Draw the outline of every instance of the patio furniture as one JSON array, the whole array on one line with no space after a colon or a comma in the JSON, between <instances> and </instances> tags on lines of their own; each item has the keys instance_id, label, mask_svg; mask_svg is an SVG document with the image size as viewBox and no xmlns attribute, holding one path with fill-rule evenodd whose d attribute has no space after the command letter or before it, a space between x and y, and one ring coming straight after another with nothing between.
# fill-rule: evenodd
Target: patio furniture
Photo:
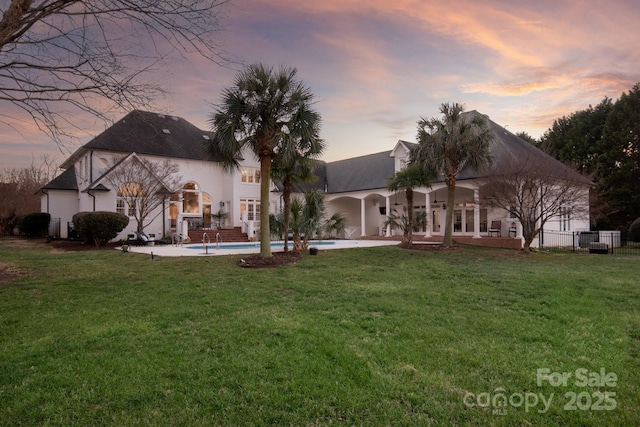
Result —
<instances>
[{"instance_id":1,"label":"patio furniture","mask_svg":"<svg viewBox=\"0 0 640 427\"><path fill-rule=\"evenodd\" d=\"M501 221L499 220L493 220L489 229L488 228L488 233L490 237L496 232L497 236L501 236Z\"/></svg>"}]
</instances>

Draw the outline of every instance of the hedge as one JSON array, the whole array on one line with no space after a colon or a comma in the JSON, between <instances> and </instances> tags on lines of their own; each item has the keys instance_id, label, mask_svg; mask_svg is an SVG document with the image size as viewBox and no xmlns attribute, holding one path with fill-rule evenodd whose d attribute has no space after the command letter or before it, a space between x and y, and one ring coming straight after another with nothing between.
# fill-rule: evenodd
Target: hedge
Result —
<instances>
[{"instance_id":1,"label":"hedge","mask_svg":"<svg viewBox=\"0 0 640 427\"><path fill-rule=\"evenodd\" d=\"M640 217L639 217L632 223L629 229L629 239L635 242L640 242Z\"/></svg>"},{"instance_id":2,"label":"hedge","mask_svg":"<svg viewBox=\"0 0 640 427\"><path fill-rule=\"evenodd\" d=\"M23 234L34 237L45 237L48 233L49 225L51 217L49 213L35 212L18 217L16 223L18 229L21 234Z\"/></svg>"},{"instance_id":3,"label":"hedge","mask_svg":"<svg viewBox=\"0 0 640 427\"><path fill-rule=\"evenodd\" d=\"M125 215L113 212L99 211L97 212L80 212L74 215L72 219L75 228L83 239L88 242L93 241L96 246L104 246L129 224L129 218Z\"/></svg>"}]
</instances>

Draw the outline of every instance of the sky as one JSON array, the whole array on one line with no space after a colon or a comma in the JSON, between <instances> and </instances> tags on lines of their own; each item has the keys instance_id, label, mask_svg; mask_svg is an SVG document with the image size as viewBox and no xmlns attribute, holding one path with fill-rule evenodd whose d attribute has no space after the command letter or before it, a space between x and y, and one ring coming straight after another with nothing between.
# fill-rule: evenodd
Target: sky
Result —
<instances>
[{"instance_id":1,"label":"sky","mask_svg":"<svg viewBox=\"0 0 640 427\"><path fill-rule=\"evenodd\" d=\"M315 94L315 107L322 117L322 137L328 144L322 160L331 161L393 149L398 140L415 141L418 119L438 117L441 103L460 102L466 109L479 111L514 133L523 131L537 138L553 125L554 120L597 104L606 97L616 100L640 81L640 3L635 0L613 0L606 2L591 0L470 0L308 0L233 0L222 9L224 29L220 34L221 46L233 62L224 68L197 57L177 61L157 71L152 78L164 84L171 94L156 103L157 110L179 116L208 131L207 121L224 88L231 86L238 70L251 63L296 67L300 78ZM45 154L61 163L67 156L106 128L104 123L97 121L73 142L58 145L26 122L9 127L0 123L0 168L27 166ZM114 121L122 117L124 113L112 116Z\"/></svg>"}]
</instances>

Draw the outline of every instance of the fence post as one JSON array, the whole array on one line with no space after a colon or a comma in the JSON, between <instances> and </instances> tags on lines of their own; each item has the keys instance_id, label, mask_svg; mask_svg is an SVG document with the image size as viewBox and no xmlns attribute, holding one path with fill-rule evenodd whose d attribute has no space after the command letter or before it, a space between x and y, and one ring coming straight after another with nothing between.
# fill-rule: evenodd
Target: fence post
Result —
<instances>
[{"instance_id":1,"label":"fence post","mask_svg":"<svg viewBox=\"0 0 640 427\"><path fill-rule=\"evenodd\" d=\"M576 232L572 232L572 236L571 234L572 240L572 253L575 253L576 249L575 248L576 236ZM579 234L578 237L579 239Z\"/></svg>"},{"instance_id":2,"label":"fence post","mask_svg":"<svg viewBox=\"0 0 640 427\"><path fill-rule=\"evenodd\" d=\"M609 233L610 238L609 239L611 251L612 256L614 253L614 241L613 233Z\"/></svg>"}]
</instances>

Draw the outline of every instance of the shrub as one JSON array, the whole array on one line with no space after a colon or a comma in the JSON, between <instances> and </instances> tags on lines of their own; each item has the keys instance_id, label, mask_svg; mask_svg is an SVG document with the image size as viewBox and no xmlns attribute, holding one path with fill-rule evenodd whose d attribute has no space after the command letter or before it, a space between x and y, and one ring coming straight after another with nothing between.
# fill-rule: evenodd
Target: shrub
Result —
<instances>
[{"instance_id":1,"label":"shrub","mask_svg":"<svg viewBox=\"0 0 640 427\"><path fill-rule=\"evenodd\" d=\"M639 217L632 223L629 229L629 239L635 242L640 242L640 217Z\"/></svg>"},{"instance_id":2,"label":"shrub","mask_svg":"<svg viewBox=\"0 0 640 427\"><path fill-rule=\"evenodd\" d=\"M43 237L47 235L50 221L50 213L34 212L18 217L16 225L20 233L23 234L34 237Z\"/></svg>"},{"instance_id":3,"label":"shrub","mask_svg":"<svg viewBox=\"0 0 640 427\"><path fill-rule=\"evenodd\" d=\"M93 241L96 246L104 246L129 224L129 217L118 213L112 212L97 211L99 212L80 212L74 215L72 219L74 227L85 241Z\"/></svg>"}]
</instances>

